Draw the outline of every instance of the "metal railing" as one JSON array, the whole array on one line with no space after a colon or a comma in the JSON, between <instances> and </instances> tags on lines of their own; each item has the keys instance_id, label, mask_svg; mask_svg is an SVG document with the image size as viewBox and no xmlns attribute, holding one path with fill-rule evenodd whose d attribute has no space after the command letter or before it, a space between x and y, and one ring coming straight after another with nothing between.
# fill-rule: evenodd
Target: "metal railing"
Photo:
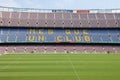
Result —
<instances>
[{"instance_id":1,"label":"metal railing","mask_svg":"<svg viewBox=\"0 0 120 80\"><path fill-rule=\"evenodd\" d=\"M44 13L51 13L56 11L57 12L70 12L77 13L77 9L75 10L76 9L71 10L63 9L44 9L30 8L22 8L10 7L6 7L0 6L0 11L4 11L17 12L31 12ZM91 14L92 13L120 13L120 9L116 8L117 9L87 9L85 10L89 10ZM80 10L82 10L81 8Z\"/></svg>"}]
</instances>

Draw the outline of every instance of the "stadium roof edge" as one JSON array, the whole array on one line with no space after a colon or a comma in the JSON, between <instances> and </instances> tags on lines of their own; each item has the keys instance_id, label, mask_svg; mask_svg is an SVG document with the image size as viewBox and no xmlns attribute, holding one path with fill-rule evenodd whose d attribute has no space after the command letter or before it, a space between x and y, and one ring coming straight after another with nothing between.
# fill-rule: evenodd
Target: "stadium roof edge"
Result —
<instances>
[{"instance_id":1,"label":"stadium roof edge","mask_svg":"<svg viewBox=\"0 0 120 80\"><path fill-rule=\"evenodd\" d=\"M51 13L56 11L63 12L71 12L75 13L79 10L87 10L91 13L120 13L120 8L112 9L72 9L74 10L70 9L45 9L31 8L22 8L12 7L8 7L0 6L0 11L4 11L17 12L38 12L43 13L41 12L46 13Z\"/></svg>"}]
</instances>

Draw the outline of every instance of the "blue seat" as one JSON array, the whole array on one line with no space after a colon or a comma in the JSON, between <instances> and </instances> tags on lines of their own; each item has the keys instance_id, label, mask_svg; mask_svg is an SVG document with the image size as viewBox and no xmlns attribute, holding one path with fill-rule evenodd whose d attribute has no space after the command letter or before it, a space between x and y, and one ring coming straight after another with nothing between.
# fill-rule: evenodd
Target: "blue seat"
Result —
<instances>
[{"instance_id":1,"label":"blue seat","mask_svg":"<svg viewBox=\"0 0 120 80\"><path fill-rule=\"evenodd\" d=\"M30 30L28 29L19 29L18 33L19 31L19 34L25 34L29 33Z\"/></svg>"},{"instance_id":2,"label":"blue seat","mask_svg":"<svg viewBox=\"0 0 120 80\"><path fill-rule=\"evenodd\" d=\"M17 39L16 35L9 35L8 38L8 42L16 42L16 37Z\"/></svg>"},{"instance_id":3,"label":"blue seat","mask_svg":"<svg viewBox=\"0 0 120 80\"><path fill-rule=\"evenodd\" d=\"M9 34L9 29L1 29L1 34L7 34L5 35Z\"/></svg>"},{"instance_id":4,"label":"blue seat","mask_svg":"<svg viewBox=\"0 0 120 80\"><path fill-rule=\"evenodd\" d=\"M101 35L101 36L103 43L107 43L111 42L109 35Z\"/></svg>"},{"instance_id":5,"label":"blue seat","mask_svg":"<svg viewBox=\"0 0 120 80\"><path fill-rule=\"evenodd\" d=\"M120 43L120 38L116 35L111 35L112 42L116 43Z\"/></svg>"},{"instance_id":6,"label":"blue seat","mask_svg":"<svg viewBox=\"0 0 120 80\"><path fill-rule=\"evenodd\" d=\"M7 42L7 35L0 35L0 42L2 43Z\"/></svg>"},{"instance_id":7,"label":"blue seat","mask_svg":"<svg viewBox=\"0 0 120 80\"><path fill-rule=\"evenodd\" d=\"M120 31L118 30L108 30L110 35L114 34L115 35L120 34Z\"/></svg>"},{"instance_id":8,"label":"blue seat","mask_svg":"<svg viewBox=\"0 0 120 80\"><path fill-rule=\"evenodd\" d=\"M92 40L92 42L102 42L101 39L100 35L95 34L91 36Z\"/></svg>"},{"instance_id":9,"label":"blue seat","mask_svg":"<svg viewBox=\"0 0 120 80\"><path fill-rule=\"evenodd\" d=\"M26 34L21 34L17 35L17 42L26 42L27 38L26 40L27 37Z\"/></svg>"},{"instance_id":10,"label":"blue seat","mask_svg":"<svg viewBox=\"0 0 120 80\"><path fill-rule=\"evenodd\" d=\"M56 41L55 38L57 36L53 35L45 35L45 40L44 41L49 43L50 42L55 42Z\"/></svg>"},{"instance_id":11,"label":"blue seat","mask_svg":"<svg viewBox=\"0 0 120 80\"><path fill-rule=\"evenodd\" d=\"M19 33L19 30L17 29L12 28L14 29L9 29L9 33L10 35L14 35Z\"/></svg>"}]
</instances>

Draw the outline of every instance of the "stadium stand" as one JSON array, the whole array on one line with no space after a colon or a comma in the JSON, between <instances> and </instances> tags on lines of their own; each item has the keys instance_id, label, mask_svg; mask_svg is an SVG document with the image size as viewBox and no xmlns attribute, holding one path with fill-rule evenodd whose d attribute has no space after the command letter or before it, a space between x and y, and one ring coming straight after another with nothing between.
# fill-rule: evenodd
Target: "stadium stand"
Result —
<instances>
[{"instance_id":1,"label":"stadium stand","mask_svg":"<svg viewBox=\"0 0 120 80\"><path fill-rule=\"evenodd\" d=\"M120 14L119 9L112 9L107 12L107 10L48 10L34 9L30 9L6 7L0 7L0 53L48 53L46 52L52 53L52 52L56 53L60 52L71 53L120 53Z\"/></svg>"},{"instance_id":2,"label":"stadium stand","mask_svg":"<svg viewBox=\"0 0 120 80\"><path fill-rule=\"evenodd\" d=\"M114 27L116 28L120 26L119 17L120 13L92 13L86 14L70 13L40 13L24 12L15 12L5 11L1 11L1 23L0 25L3 26L16 27L14 26L25 27L34 27L32 26L37 27L35 26L40 27L55 28L60 27L69 28L73 27L71 28L89 28L87 27L92 28L98 28L96 27L103 28L105 27L110 28L114 28Z\"/></svg>"},{"instance_id":3,"label":"stadium stand","mask_svg":"<svg viewBox=\"0 0 120 80\"><path fill-rule=\"evenodd\" d=\"M56 53L60 52L64 53L62 52L67 53L81 53L79 52L84 53L92 53L90 54L95 53L99 53L97 54L102 53L109 53L107 52L112 53L120 53L120 47L118 46L96 46L98 45L94 46L77 46L79 45L73 46L65 46L67 45L63 46L57 46L59 45L53 46L34 46L36 45L32 46L31 45L27 46L4 46L0 47L0 50L1 54L4 53L49 53L47 52L52 53Z\"/></svg>"},{"instance_id":4,"label":"stadium stand","mask_svg":"<svg viewBox=\"0 0 120 80\"><path fill-rule=\"evenodd\" d=\"M91 29L17 29L13 28L15 29L9 28L1 28L0 31L0 43L18 43L27 42L31 42L36 41L34 42L39 43L43 42L46 43L51 42L55 43L56 42L66 42L81 43L85 43L89 42L94 43L116 43L120 44L120 30L116 29L115 30L111 29L99 30L95 29L89 30Z\"/></svg>"}]
</instances>

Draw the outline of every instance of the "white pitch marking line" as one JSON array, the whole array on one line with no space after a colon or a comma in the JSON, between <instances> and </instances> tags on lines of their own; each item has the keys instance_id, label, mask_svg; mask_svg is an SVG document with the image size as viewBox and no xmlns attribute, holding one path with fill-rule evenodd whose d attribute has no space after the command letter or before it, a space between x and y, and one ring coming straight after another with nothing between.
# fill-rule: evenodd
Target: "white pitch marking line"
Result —
<instances>
[{"instance_id":1,"label":"white pitch marking line","mask_svg":"<svg viewBox=\"0 0 120 80\"><path fill-rule=\"evenodd\" d=\"M80 78L72 62L70 57L67 55L68 59L71 64L75 74L78 79L79 80L80 80Z\"/></svg>"}]
</instances>

